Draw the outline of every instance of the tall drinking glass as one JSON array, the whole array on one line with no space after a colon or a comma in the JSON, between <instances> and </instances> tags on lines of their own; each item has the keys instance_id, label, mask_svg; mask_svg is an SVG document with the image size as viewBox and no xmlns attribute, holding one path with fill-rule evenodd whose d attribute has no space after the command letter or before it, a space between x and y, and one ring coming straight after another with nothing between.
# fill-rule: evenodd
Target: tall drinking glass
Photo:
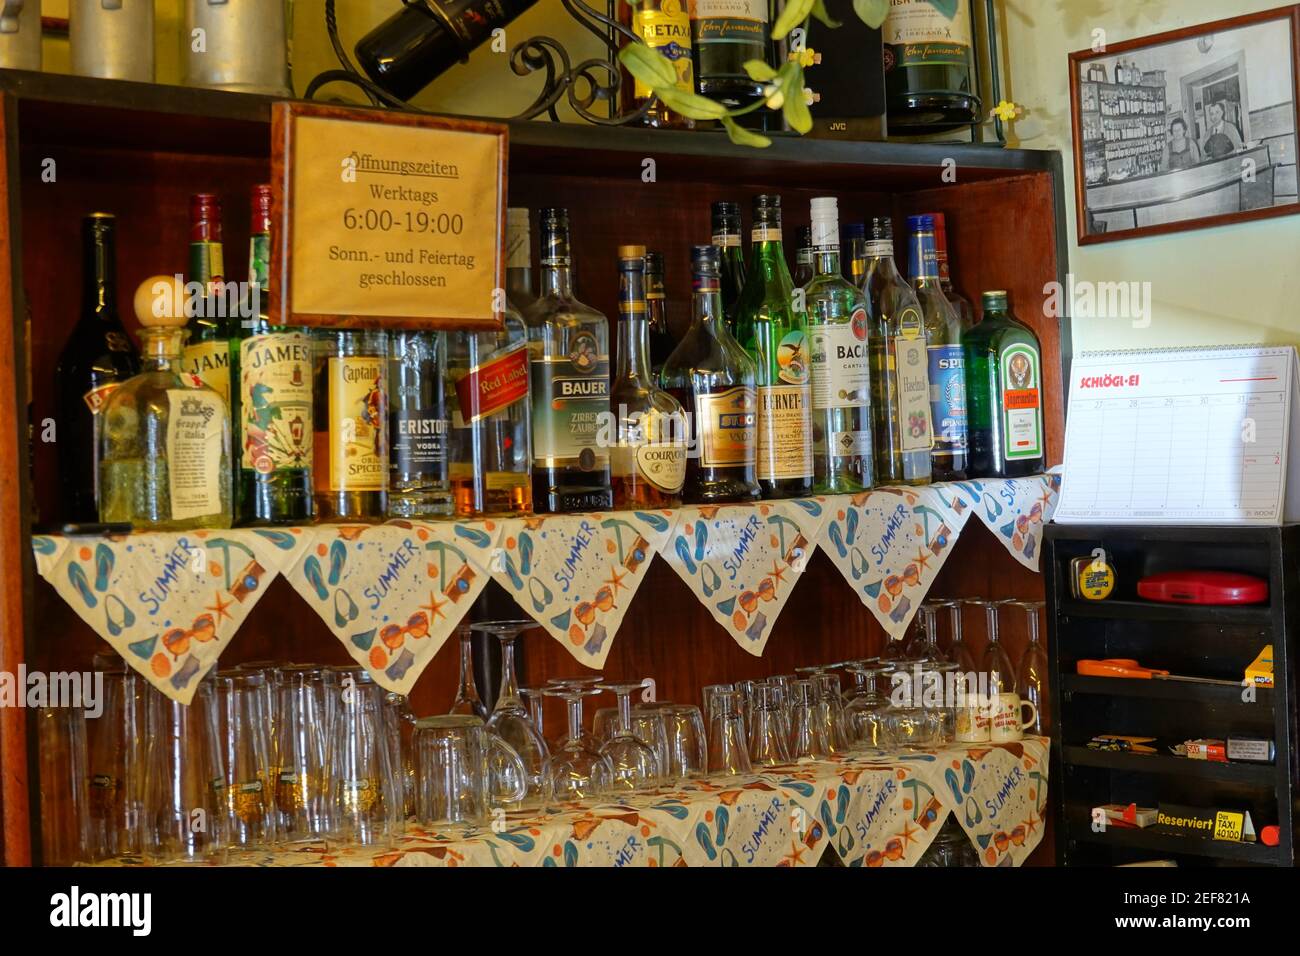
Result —
<instances>
[{"instance_id":1,"label":"tall drinking glass","mask_svg":"<svg viewBox=\"0 0 1300 956\"><path fill-rule=\"evenodd\" d=\"M153 688L147 689L146 702L149 747L145 773L143 829L145 858L155 863L184 862L224 862L228 838L225 776L218 739L218 706L215 680L211 676L199 682L189 706L169 699Z\"/></svg>"},{"instance_id":2,"label":"tall drinking glass","mask_svg":"<svg viewBox=\"0 0 1300 956\"><path fill-rule=\"evenodd\" d=\"M331 825L330 843L339 845L388 846L397 837L404 799L394 762L392 740L387 724L382 690L364 670L344 678L336 701L327 757L327 779Z\"/></svg>"},{"instance_id":3,"label":"tall drinking glass","mask_svg":"<svg viewBox=\"0 0 1300 956\"><path fill-rule=\"evenodd\" d=\"M716 692L713 697L713 716L711 721L708 746L709 770L710 775L728 775L747 774L752 772L744 720L740 709L739 690Z\"/></svg>"},{"instance_id":4,"label":"tall drinking glass","mask_svg":"<svg viewBox=\"0 0 1300 956\"><path fill-rule=\"evenodd\" d=\"M282 669L278 695L276 738L277 771L275 777L275 799L284 839L291 842L321 839L330 830L325 797L325 756L329 726L324 714L325 688L322 670L314 665L290 665Z\"/></svg>"},{"instance_id":5,"label":"tall drinking glass","mask_svg":"<svg viewBox=\"0 0 1300 956\"><path fill-rule=\"evenodd\" d=\"M144 761L149 738L146 726L147 682L124 662L114 649L95 654L93 669L103 675L103 706L99 716L88 721L86 727L87 764L88 856L93 860L103 860L121 856L139 854L142 850L141 816L143 812Z\"/></svg>"},{"instance_id":6,"label":"tall drinking glass","mask_svg":"<svg viewBox=\"0 0 1300 956\"><path fill-rule=\"evenodd\" d=\"M761 767L777 766L789 763L788 732L782 701L781 688L760 682L754 690L749 711L748 746L752 766Z\"/></svg>"}]
</instances>

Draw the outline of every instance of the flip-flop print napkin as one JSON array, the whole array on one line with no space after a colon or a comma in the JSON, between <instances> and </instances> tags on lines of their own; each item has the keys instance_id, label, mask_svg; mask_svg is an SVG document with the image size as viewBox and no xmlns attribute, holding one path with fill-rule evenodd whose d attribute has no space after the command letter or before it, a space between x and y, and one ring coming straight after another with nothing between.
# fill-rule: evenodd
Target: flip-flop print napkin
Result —
<instances>
[{"instance_id":1,"label":"flip-flop print napkin","mask_svg":"<svg viewBox=\"0 0 1300 956\"><path fill-rule=\"evenodd\" d=\"M1045 527L1050 521L1059 501L1061 478L1059 472L1044 475L1015 479L974 480L946 485L994 534L1020 563L1031 570L1039 571L1041 543Z\"/></svg>"}]
</instances>

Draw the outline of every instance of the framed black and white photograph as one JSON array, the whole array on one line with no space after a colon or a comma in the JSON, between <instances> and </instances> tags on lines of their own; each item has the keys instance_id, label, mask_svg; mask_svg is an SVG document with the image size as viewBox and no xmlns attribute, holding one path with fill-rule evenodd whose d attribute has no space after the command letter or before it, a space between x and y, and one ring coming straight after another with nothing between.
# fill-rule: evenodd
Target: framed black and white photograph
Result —
<instances>
[{"instance_id":1,"label":"framed black and white photograph","mask_svg":"<svg viewBox=\"0 0 1300 956\"><path fill-rule=\"evenodd\" d=\"M1300 212L1297 190L1297 50L1300 45L1300 6L1291 6L1073 53L1070 62L1079 243L1086 244L1206 227Z\"/></svg>"}]
</instances>

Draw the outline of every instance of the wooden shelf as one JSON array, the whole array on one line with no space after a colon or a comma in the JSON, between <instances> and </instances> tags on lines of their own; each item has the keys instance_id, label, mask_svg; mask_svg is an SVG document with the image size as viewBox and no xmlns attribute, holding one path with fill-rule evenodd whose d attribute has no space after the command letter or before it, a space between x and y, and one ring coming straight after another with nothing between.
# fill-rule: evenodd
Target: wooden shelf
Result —
<instances>
[{"instance_id":1,"label":"wooden shelf","mask_svg":"<svg viewBox=\"0 0 1300 956\"><path fill-rule=\"evenodd\" d=\"M1136 850L1146 850L1156 854L1204 857L1228 862L1264 865L1283 865L1284 859L1279 847L1270 847L1260 843L1238 843L1193 837L1152 828L1132 829L1112 827L1101 833L1093 832L1090 822L1078 823L1072 819L1067 826L1067 842L1091 844ZM1260 824L1255 820L1257 831Z\"/></svg>"},{"instance_id":2,"label":"wooden shelf","mask_svg":"<svg viewBox=\"0 0 1300 956\"><path fill-rule=\"evenodd\" d=\"M1067 598L1061 602L1061 612L1069 618L1183 622L1266 627L1272 622L1272 611L1268 605L1246 606L1229 606L1170 604L1141 601L1109 600L1094 602Z\"/></svg>"},{"instance_id":3,"label":"wooden shelf","mask_svg":"<svg viewBox=\"0 0 1300 956\"><path fill-rule=\"evenodd\" d=\"M1161 681L1129 678L1103 677L1068 674L1062 676L1062 690L1067 693L1183 701L1218 705L1239 705L1243 707L1265 707L1271 710L1273 705L1273 688L1259 687L1255 689L1256 699L1252 704L1241 700L1241 687L1180 681Z\"/></svg>"},{"instance_id":4,"label":"wooden shelf","mask_svg":"<svg viewBox=\"0 0 1300 956\"><path fill-rule=\"evenodd\" d=\"M1063 747L1063 760L1066 765L1100 768L1130 773L1171 774L1198 777L1210 780L1231 781L1272 788L1276 778L1276 767L1271 764L1225 763L1190 759L1167 754L1140 754L1099 750L1077 745Z\"/></svg>"}]
</instances>

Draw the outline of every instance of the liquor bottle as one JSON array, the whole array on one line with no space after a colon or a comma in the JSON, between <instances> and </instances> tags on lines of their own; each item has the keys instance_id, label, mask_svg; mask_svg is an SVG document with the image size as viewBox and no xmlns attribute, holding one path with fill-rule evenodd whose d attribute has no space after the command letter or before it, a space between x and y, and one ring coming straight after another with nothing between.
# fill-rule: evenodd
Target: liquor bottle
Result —
<instances>
[{"instance_id":1,"label":"liquor bottle","mask_svg":"<svg viewBox=\"0 0 1300 956\"><path fill-rule=\"evenodd\" d=\"M525 313L531 362L533 481L533 508L542 513L608 510L612 503L608 450L599 443L599 423L609 410L609 384L608 324L605 315L578 301L573 295L568 212L564 208L541 209L542 295Z\"/></svg>"},{"instance_id":2,"label":"liquor bottle","mask_svg":"<svg viewBox=\"0 0 1300 956\"><path fill-rule=\"evenodd\" d=\"M888 125L891 133L918 135L943 132L981 121L982 109L972 68L972 16L970 0L955 0L955 16L950 19L928 0L892 0L883 28L884 55L886 70L886 101Z\"/></svg>"},{"instance_id":3,"label":"liquor bottle","mask_svg":"<svg viewBox=\"0 0 1300 956\"><path fill-rule=\"evenodd\" d=\"M857 493L873 486L870 404L869 326L863 294L841 275L837 202L834 197L818 197L811 200L813 279L804 287L808 314L809 357L813 413L815 492L819 494Z\"/></svg>"},{"instance_id":4,"label":"liquor bottle","mask_svg":"<svg viewBox=\"0 0 1300 956\"><path fill-rule=\"evenodd\" d=\"M676 346L676 341L672 335L668 323L663 254L652 251L645 254L644 273L645 298L648 314L649 332L649 351L652 374L657 374Z\"/></svg>"},{"instance_id":5,"label":"liquor bottle","mask_svg":"<svg viewBox=\"0 0 1300 956\"><path fill-rule=\"evenodd\" d=\"M846 223L843 228L843 241L845 254L842 266L844 277L856 287L861 288L865 279L868 264L866 229L865 223Z\"/></svg>"},{"instance_id":6,"label":"liquor bottle","mask_svg":"<svg viewBox=\"0 0 1300 956\"><path fill-rule=\"evenodd\" d=\"M721 250L721 281L723 308L728 330L734 335L736 327L736 308L745 284L745 263L742 245L742 223L739 203L719 201L711 204L711 228L712 243Z\"/></svg>"},{"instance_id":7,"label":"liquor bottle","mask_svg":"<svg viewBox=\"0 0 1300 956\"><path fill-rule=\"evenodd\" d=\"M511 307L506 309L500 331L449 333L447 369L453 397L450 472L455 515L462 518L528 515L532 509L528 333L521 317Z\"/></svg>"},{"instance_id":8,"label":"liquor bottle","mask_svg":"<svg viewBox=\"0 0 1300 956\"><path fill-rule=\"evenodd\" d=\"M446 334L442 332L395 330L389 334L389 431L390 461L388 512L389 517L426 518L451 515L453 508L449 470L448 437L449 422L446 407Z\"/></svg>"},{"instance_id":9,"label":"liquor bottle","mask_svg":"<svg viewBox=\"0 0 1300 956\"><path fill-rule=\"evenodd\" d=\"M969 301L957 291L951 279L949 254L946 230L946 219L944 213L933 213L937 259L938 263L940 284L945 296L956 312L962 329L967 330L975 324L974 311Z\"/></svg>"},{"instance_id":10,"label":"liquor bottle","mask_svg":"<svg viewBox=\"0 0 1300 956\"><path fill-rule=\"evenodd\" d=\"M723 318L720 269L721 252L715 245L692 247L693 291L692 323L661 371L660 384L680 403L694 424L695 455L688 457L682 499L687 504L714 504L758 500L761 490L756 477L756 427L757 423L756 372L753 362L729 332Z\"/></svg>"},{"instance_id":11,"label":"liquor bottle","mask_svg":"<svg viewBox=\"0 0 1300 956\"><path fill-rule=\"evenodd\" d=\"M1045 460L1041 354L1037 336L1011 313L1006 291L990 291L982 294L983 319L962 338L969 407L970 478L1016 478L1041 473Z\"/></svg>"},{"instance_id":12,"label":"liquor bottle","mask_svg":"<svg viewBox=\"0 0 1300 956\"><path fill-rule=\"evenodd\" d=\"M140 361L119 317L116 293L115 235L117 221L112 214L98 212L85 217L82 224L83 268L82 312L57 361L55 376L58 390L58 453L62 519L69 522L90 523L99 521L99 459L102 404L117 386L140 371Z\"/></svg>"},{"instance_id":13,"label":"liquor bottle","mask_svg":"<svg viewBox=\"0 0 1300 956\"><path fill-rule=\"evenodd\" d=\"M192 313L189 324L189 339L182 356L182 370L198 376L230 404L232 373L231 365L232 349L237 348L235 329L238 321L236 304L228 301L224 267L222 203L218 196L206 193L192 195L190 203L191 223L190 259L188 280L192 288L197 284L199 295L190 299Z\"/></svg>"},{"instance_id":14,"label":"liquor bottle","mask_svg":"<svg viewBox=\"0 0 1300 956\"><path fill-rule=\"evenodd\" d=\"M737 339L755 361L758 406L757 439L757 474L765 498L799 497L811 493L813 482L811 403L806 317L802 309L794 308L794 290L782 247L780 197L764 194L754 197L750 263L747 280L738 308Z\"/></svg>"},{"instance_id":15,"label":"liquor bottle","mask_svg":"<svg viewBox=\"0 0 1300 956\"><path fill-rule=\"evenodd\" d=\"M943 294L939 275L933 217L929 215L908 216L909 242L909 272L921 309L927 340L931 414L934 442L931 452L931 476L933 481L959 481L965 479L968 459L966 391L961 344L962 330L958 316Z\"/></svg>"},{"instance_id":16,"label":"liquor bottle","mask_svg":"<svg viewBox=\"0 0 1300 956\"><path fill-rule=\"evenodd\" d=\"M611 389L610 403L617 426L617 441L610 451L614 509L672 508L679 505L686 466L686 416L679 402L655 384L649 364L650 343L646 272L648 257L643 246L623 246L619 248L619 283L618 363Z\"/></svg>"},{"instance_id":17,"label":"liquor bottle","mask_svg":"<svg viewBox=\"0 0 1300 956\"><path fill-rule=\"evenodd\" d=\"M930 483L932 437L926 336L919 303L913 290L898 273L893 257L892 224L888 216L871 220L867 245L867 270L862 287L868 310L871 363L872 411L875 480L878 485L917 485Z\"/></svg>"},{"instance_id":18,"label":"liquor bottle","mask_svg":"<svg viewBox=\"0 0 1300 956\"><path fill-rule=\"evenodd\" d=\"M750 78L744 66L747 61L755 60L767 62L771 59L768 38L769 0L694 0L690 5L691 34L697 93L717 100L732 108L746 106L762 96L763 84Z\"/></svg>"},{"instance_id":19,"label":"liquor bottle","mask_svg":"<svg viewBox=\"0 0 1300 956\"><path fill-rule=\"evenodd\" d=\"M816 274L814 266L811 233L810 227L798 227L796 231L796 267L793 277L793 283L796 288L804 288ZM835 247L838 255L838 239Z\"/></svg>"},{"instance_id":20,"label":"liquor bottle","mask_svg":"<svg viewBox=\"0 0 1300 956\"><path fill-rule=\"evenodd\" d=\"M129 522L136 531L185 530L199 528L229 528L232 522L231 429L227 407L221 396L196 377L181 371L181 355L186 333L185 288L172 276L154 276L142 282L134 296L134 309L140 323L143 352L142 371L111 392L104 404L100 444L101 493L99 520L106 523Z\"/></svg>"},{"instance_id":21,"label":"liquor bottle","mask_svg":"<svg viewBox=\"0 0 1300 956\"><path fill-rule=\"evenodd\" d=\"M507 212L506 251L507 255L506 294L510 305L517 311L523 311L536 300L532 282L531 255L531 238L529 212L527 208L509 207Z\"/></svg>"},{"instance_id":22,"label":"liquor bottle","mask_svg":"<svg viewBox=\"0 0 1300 956\"><path fill-rule=\"evenodd\" d=\"M252 193L249 273L250 300L245 311L249 316L238 331L238 391L235 447L238 460L237 522L246 525L306 522L313 516L313 495L311 475L313 434L312 377L314 356L311 335L305 330L272 325L269 319L269 264L271 252L270 219L271 186L259 184Z\"/></svg>"},{"instance_id":23,"label":"liquor bottle","mask_svg":"<svg viewBox=\"0 0 1300 956\"><path fill-rule=\"evenodd\" d=\"M619 4L621 22L640 39L670 62L677 75L676 88L684 93L695 93L690 20L686 0L629 0ZM620 87L620 107L624 113L636 111L654 97L653 90L623 70ZM655 98L641 120L646 127L692 129L695 122L672 110Z\"/></svg>"},{"instance_id":24,"label":"liquor bottle","mask_svg":"<svg viewBox=\"0 0 1300 956\"><path fill-rule=\"evenodd\" d=\"M388 425L388 352L386 332L331 328L317 332L314 351L313 478L317 519L379 523L386 517L389 472Z\"/></svg>"}]
</instances>

